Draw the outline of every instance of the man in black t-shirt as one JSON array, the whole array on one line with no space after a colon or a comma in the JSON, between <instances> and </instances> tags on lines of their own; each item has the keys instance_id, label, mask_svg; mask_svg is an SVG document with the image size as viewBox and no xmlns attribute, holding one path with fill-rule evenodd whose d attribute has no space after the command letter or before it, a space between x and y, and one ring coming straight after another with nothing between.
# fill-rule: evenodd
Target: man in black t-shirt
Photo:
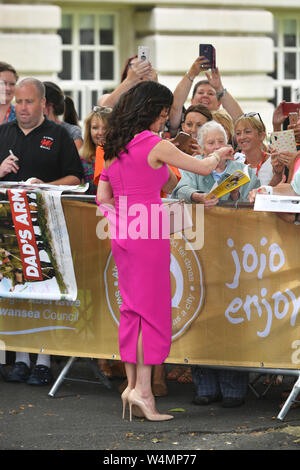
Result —
<instances>
[{"instance_id":1,"label":"man in black t-shirt","mask_svg":"<svg viewBox=\"0 0 300 470\"><path fill-rule=\"evenodd\" d=\"M33 78L28 78L21 81L16 88L15 96L16 102L15 106L16 120L0 126L0 181L25 181L30 178L35 178L30 182L41 182L59 185L74 185L79 184L83 175L81 162L75 144L63 126L47 119L43 114L45 103L45 91L43 83Z\"/></svg>"},{"instance_id":2,"label":"man in black t-shirt","mask_svg":"<svg viewBox=\"0 0 300 470\"><path fill-rule=\"evenodd\" d=\"M21 81L16 88L15 96L16 102L15 108L16 114L16 120L0 126L0 186L2 181L25 181L30 178L32 183L48 183L58 185L78 185L83 177L83 172L80 158L73 140L63 126L47 119L43 114L45 103L45 89L43 83L33 78L28 78ZM17 352L14 366L5 380L13 382L25 382L31 385L48 385L53 379L50 365L50 355L38 354L35 366L31 372L29 353Z\"/></svg>"}]
</instances>

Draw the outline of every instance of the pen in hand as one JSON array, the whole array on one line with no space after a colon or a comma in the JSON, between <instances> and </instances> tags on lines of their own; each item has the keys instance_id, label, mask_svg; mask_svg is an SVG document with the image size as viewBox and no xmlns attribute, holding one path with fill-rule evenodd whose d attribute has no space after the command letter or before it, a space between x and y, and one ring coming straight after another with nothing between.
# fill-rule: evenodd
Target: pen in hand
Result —
<instances>
[{"instance_id":1,"label":"pen in hand","mask_svg":"<svg viewBox=\"0 0 300 470\"><path fill-rule=\"evenodd\" d=\"M9 167L5 170L10 170L5 172L7 173L12 172L14 173L17 173L19 169L19 167L17 163L19 159L16 157L11 149L9 149L10 158L11 157L12 157L10 162L8 163Z\"/></svg>"},{"instance_id":2,"label":"pen in hand","mask_svg":"<svg viewBox=\"0 0 300 470\"><path fill-rule=\"evenodd\" d=\"M19 160L17 156L16 158L16 156L10 148L9 152L10 156L14 157L14 159L13 157L14 161L18 161Z\"/></svg>"}]
</instances>

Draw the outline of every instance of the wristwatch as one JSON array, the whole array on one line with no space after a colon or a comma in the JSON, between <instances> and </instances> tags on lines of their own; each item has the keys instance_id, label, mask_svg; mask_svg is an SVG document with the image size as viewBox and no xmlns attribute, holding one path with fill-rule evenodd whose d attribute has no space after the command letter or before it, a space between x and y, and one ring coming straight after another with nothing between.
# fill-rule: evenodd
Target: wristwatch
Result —
<instances>
[{"instance_id":1,"label":"wristwatch","mask_svg":"<svg viewBox=\"0 0 300 470\"><path fill-rule=\"evenodd\" d=\"M223 90L219 93L217 93L217 98L219 102L221 98L226 95L227 91L224 87Z\"/></svg>"}]
</instances>

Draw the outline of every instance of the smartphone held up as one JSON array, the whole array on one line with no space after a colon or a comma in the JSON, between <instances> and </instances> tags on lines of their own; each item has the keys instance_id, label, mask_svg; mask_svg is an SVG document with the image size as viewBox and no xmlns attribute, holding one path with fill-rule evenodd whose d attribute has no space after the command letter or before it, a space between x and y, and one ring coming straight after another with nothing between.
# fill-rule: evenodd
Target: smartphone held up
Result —
<instances>
[{"instance_id":1,"label":"smartphone held up","mask_svg":"<svg viewBox=\"0 0 300 470\"><path fill-rule=\"evenodd\" d=\"M175 145L183 152L191 155L194 152L191 148L191 144L195 142L195 139L189 134L182 131L180 131L177 135L173 141L174 146Z\"/></svg>"},{"instance_id":2,"label":"smartphone held up","mask_svg":"<svg viewBox=\"0 0 300 470\"><path fill-rule=\"evenodd\" d=\"M149 61L150 57L150 48L146 46L138 46L138 59L145 60Z\"/></svg>"},{"instance_id":3,"label":"smartphone held up","mask_svg":"<svg viewBox=\"0 0 300 470\"><path fill-rule=\"evenodd\" d=\"M282 105L282 111L285 117L289 115L289 113L299 113L300 109L300 103L287 102L283 102Z\"/></svg>"},{"instance_id":4,"label":"smartphone held up","mask_svg":"<svg viewBox=\"0 0 300 470\"><path fill-rule=\"evenodd\" d=\"M199 56L203 56L207 59L209 63L207 65L208 68L215 69L216 67L216 51L213 45L211 44L200 44L199 47Z\"/></svg>"}]
</instances>

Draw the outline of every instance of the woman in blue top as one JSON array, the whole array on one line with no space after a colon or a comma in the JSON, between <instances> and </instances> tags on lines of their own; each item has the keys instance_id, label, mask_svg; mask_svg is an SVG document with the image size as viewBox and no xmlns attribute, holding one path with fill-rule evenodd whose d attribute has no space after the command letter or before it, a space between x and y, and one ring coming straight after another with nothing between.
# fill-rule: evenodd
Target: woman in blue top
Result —
<instances>
[{"instance_id":1,"label":"woman in blue top","mask_svg":"<svg viewBox=\"0 0 300 470\"><path fill-rule=\"evenodd\" d=\"M202 175L182 170L181 171L182 176L172 194L172 198L183 199L189 203L202 203L207 210L219 203L219 198L214 197L209 199L206 198L207 194L216 186L223 182L229 176L237 170L245 170L245 164L236 161L226 160L220 161L215 170L208 175ZM193 157L202 160L218 149L227 145L227 137L226 132L222 125L213 120L204 124L200 129L198 133L198 143L204 154ZM221 200L228 200L244 202L248 202L248 195L251 190L259 187L261 183L251 168L248 168L248 172L250 181L242 186L220 197Z\"/></svg>"},{"instance_id":2,"label":"woman in blue top","mask_svg":"<svg viewBox=\"0 0 300 470\"><path fill-rule=\"evenodd\" d=\"M11 103L14 97L16 84L18 79L18 75L15 69L9 64L5 62L0 62L0 125L13 120L16 118L14 106Z\"/></svg>"}]
</instances>

